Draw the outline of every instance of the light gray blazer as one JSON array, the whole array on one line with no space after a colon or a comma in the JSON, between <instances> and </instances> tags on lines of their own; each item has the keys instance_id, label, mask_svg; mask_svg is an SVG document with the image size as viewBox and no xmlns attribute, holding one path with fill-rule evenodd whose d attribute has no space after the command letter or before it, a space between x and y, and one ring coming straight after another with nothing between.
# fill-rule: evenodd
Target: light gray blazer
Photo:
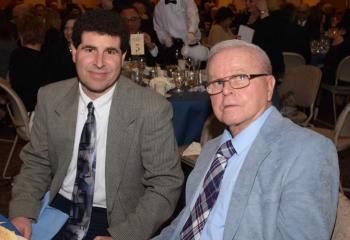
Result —
<instances>
[{"instance_id":1,"label":"light gray blazer","mask_svg":"<svg viewBox=\"0 0 350 240\"><path fill-rule=\"evenodd\" d=\"M305 239L316 240L329 240L335 220L338 196L339 172L337 153L333 143L329 140L309 130L299 127L281 116L277 110L273 109L254 141L241 168L234 190L231 195L231 200L225 224L224 240L238 239L243 240L267 240L290 239L301 240ZM190 213L189 206L200 180L206 172L220 143L220 136L207 143L201 153L194 169L187 180L186 189L186 206L175 220L154 239L170 240L179 239L179 234Z\"/></svg>"},{"instance_id":2,"label":"light gray blazer","mask_svg":"<svg viewBox=\"0 0 350 240\"><path fill-rule=\"evenodd\" d=\"M180 194L183 178L172 125L172 109L170 103L158 94L151 90L140 87L122 76L118 80L114 93L110 110L106 151L106 167L105 172L107 213L109 225L109 231L114 239L148 239L172 214ZM71 79L49 85L41 89L38 94L38 102L30 143L25 146L20 155L23 162L23 166L13 188L12 197L10 204L10 217L21 216L37 219L40 208L40 200L49 189L51 193L51 201L59 190L71 161L73 149L79 97L78 79Z\"/></svg>"}]
</instances>

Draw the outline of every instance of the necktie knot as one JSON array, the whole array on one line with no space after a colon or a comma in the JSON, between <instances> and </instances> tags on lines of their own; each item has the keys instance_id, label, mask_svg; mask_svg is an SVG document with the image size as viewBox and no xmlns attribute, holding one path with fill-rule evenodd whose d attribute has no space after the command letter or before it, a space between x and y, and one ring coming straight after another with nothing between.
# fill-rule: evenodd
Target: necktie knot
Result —
<instances>
[{"instance_id":1,"label":"necktie knot","mask_svg":"<svg viewBox=\"0 0 350 240\"><path fill-rule=\"evenodd\" d=\"M221 145L217 152L217 154L218 154L226 158L226 160L227 160L233 156L236 152L232 144L232 142L233 141L229 140L227 141Z\"/></svg>"},{"instance_id":2,"label":"necktie knot","mask_svg":"<svg viewBox=\"0 0 350 240\"><path fill-rule=\"evenodd\" d=\"M89 102L87 106L88 110L88 114L90 115L94 113L94 107L93 102Z\"/></svg>"}]
</instances>

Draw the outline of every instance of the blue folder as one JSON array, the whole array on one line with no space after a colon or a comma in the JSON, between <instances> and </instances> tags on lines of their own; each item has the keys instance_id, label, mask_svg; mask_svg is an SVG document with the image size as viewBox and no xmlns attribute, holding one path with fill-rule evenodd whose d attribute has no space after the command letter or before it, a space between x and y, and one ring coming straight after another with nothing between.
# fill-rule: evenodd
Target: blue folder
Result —
<instances>
[{"instance_id":1,"label":"blue folder","mask_svg":"<svg viewBox=\"0 0 350 240\"><path fill-rule=\"evenodd\" d=\"M31 240L48 240L53 238L56 234L62 227L68 219L69 217L67 214L59 210L48 205L49 201L49 192L47 192L42 202L42 206L40 214L37 223L33 223L32 226L32 233Z\"/></svg>"}]
</instances>

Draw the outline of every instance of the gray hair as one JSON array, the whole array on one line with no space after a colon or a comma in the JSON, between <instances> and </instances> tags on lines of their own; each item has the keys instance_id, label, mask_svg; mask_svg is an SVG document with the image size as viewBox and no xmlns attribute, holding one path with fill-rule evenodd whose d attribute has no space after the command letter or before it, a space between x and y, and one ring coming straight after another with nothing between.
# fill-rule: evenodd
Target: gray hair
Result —
<instances>
[{"instance_id":1,"label":"gray hair","mask_svg":"<svg viewBox=\"0 0 350 240\"><path fill-rule=\"evenodd\" d=\"M257 56L256 60L261 62L263 68L268 74L272 74L272 68L270 60L265 51L260 48L259 46L246 42L242 40L232 39L234 40L228 40L220 42L215 45L210 49L207 62L208 62L207 66L214 55L220 52L229 48L230 49L246 49L251 51Z\"/></svg>"}]
</instances>

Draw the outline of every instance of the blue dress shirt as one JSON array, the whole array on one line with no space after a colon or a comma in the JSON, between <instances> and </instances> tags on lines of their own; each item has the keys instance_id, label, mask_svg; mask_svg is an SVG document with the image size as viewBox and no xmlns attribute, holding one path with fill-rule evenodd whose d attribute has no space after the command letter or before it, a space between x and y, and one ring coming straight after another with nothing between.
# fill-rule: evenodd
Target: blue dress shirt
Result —
<instances>
[{"instance_id":1,"label":"blue dress shirt","mask_svg":"<svg viewBox=\"0 0 350 240\"><path fill-rule=\"evenodd\" d=\"M236 153L229 159L221 184L220 189L221 189L215 204L211 211L201 235L201 240L206 240L223 239L224 228L232 194L235 184L235 183L247 154L252 145L252 144L265 121L272 111L272 107L270 107L257 119L233 138L230 132L226 129L221 139L220 145L230 139L236 151ZM202 182L198 187L196 195L191 204L191 209L193 208L196 199L199 193L202 189ZM205 174L203 174L203 182Z\"/></svg>"}]
</instances>

